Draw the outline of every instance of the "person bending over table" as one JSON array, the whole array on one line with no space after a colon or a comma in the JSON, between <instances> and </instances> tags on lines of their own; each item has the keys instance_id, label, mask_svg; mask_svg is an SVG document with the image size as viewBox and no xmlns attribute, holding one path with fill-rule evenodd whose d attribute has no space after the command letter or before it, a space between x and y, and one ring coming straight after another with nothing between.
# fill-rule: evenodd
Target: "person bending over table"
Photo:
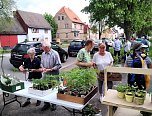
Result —
<instances>
[{"instance_id":1,"label":"person bending over table","mask_svg":"<svg viewBox=\"0 0 152 116\"><path fill-rule=\"evenodd\" d=\"M42 53L41 60L42 67L43 73L43 77L44 79L46 75L59 75L59 70L61 67L61 63L60 58L58 52L54 50L51 48L51 44L48 42L44 41L43 43L42 41L42 49L45 51ZM46 110L50 108L50 103L46 102L44 102L44 105L42 109L40 110L42 111ZM56 110L56 105L54 104L53 103L51 108L52 112L54 110Z\"/></svg>"},{"instance_id":2,"label":"person bending over table","mask_svg":"<svg viewBox=\"0 0 152 116\"><path fill-rule=\"evenodd\" d=\"M28 49L27 53L29 57L30 58L27 58L19 68L19 70L25 73L27 73L27 69L29 71L28 80L29 81L31 81L33 79L40 79L42 76L42 72L41 74L42 69L41 68L41 64L40 59L39 59L35 57L35 53L36 53L34 48L29 48L31 49ZM31 102L30 103L30 98L27 98L26 102L21 106L24 107L28 106ZM42 101L37 100L36 106L39 106L41 102Z\"/></svg>"}]
</instances>

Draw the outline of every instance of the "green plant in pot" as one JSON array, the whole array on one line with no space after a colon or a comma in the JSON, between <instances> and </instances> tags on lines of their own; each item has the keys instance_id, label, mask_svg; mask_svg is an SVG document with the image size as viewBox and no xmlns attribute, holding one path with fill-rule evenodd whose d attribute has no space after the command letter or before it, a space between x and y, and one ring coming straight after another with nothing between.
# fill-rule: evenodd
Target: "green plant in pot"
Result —
<instances>
[{"instance_id":1,"label":"green plant in pot","mask_svg":"<svg viewBox=\"0 0 152 116\"><path fill-rule=\"evenodd\" d=\"M33 85L33 89L42 90L52 89L51 88L53 89L58 86L59 86L60 83L59 82L56 78L55 80L56 77L55 77L51 75L52 76L47 76L43 79L33 79L32 81Z\"/></svg>"},{"instance_id":2,"label":"green plant in pot","mask_svg":"<svg viewBox=\"0 0 152 116\"><path fill-rule=\"evenodd\" d=\"M126 90L125 97L125 98L127 102L133 102L135 90L132 86L128 86Z\"/></svg>"},{"instance_id":3,"label":"green plant in pot","mask_svg":"<svg viewBox=\"0 0 152 116\"><path fill-rule=\"evenodd\" d=\"M66 88L68 88L67 90L71 92L65 92L67 93L71 93L71 95L78 96L82 96L79 94L85 95L95 87L96 81L96 69L94 69L90 68L86 69L75 68L69 71L63 72L60 74L60 78L61 76L65 81L66 79ZM62 93L64 93L63 90Z\"/></svg>"},{"instance_id":4,"label":"green plant in pot","mask_svg":"<svg viewBox=\"0 0 152 116\"><path fill-rule=\"evenodd\" d=\"M122 99L125 97L125 93L128 86L123 84L118 84L116 87L117 93L118 91L117 96Z\"/></svg>"},{"instance_id":5,"label":"green plant in pot","mask_svg":"<svg viewBox=\"0 0 152 116\"><path fill-rule=\"evenodd\" d=\"M134 102L138 105L143 105L144 103L145 98L146 94L146 91L144 90L139 90L135 92Z\"/></svg>"}]
</instances>

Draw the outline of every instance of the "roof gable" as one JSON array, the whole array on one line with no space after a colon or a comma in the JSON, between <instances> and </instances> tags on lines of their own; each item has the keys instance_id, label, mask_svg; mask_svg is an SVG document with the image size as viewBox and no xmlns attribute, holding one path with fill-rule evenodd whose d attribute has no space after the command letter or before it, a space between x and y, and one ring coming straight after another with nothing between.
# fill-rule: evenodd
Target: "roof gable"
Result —
<instances>
[{"instance_id":1,"label":"roof gable","mask_svg":"<svg viewBox=\"0 0 152 116\"><path fill-rule=\"evenodd\" d=\"M20 16L23 20L25 24L29 27L37 28L41 28L50 29L51 28L49 24L45 19L42 14L35 13L29 12L18 10L16 11L19 16L20 14Z\"/></svg>"},{"instance_id":2,"label":"roof gable","mask_svg":"<svg viewBox=\"0 0 152 116\"><path fill-rule=\"evenodd\" d=\"M21 35L23 34L24 36L26 33L16 18L11 18L11 21L3 24L3 27L6 27L1 29L3 30L0 30L0 34L4 34L11 35L9 34L13 35L12 34L16 35L14 34Z\"/></svg>"},{"instance_id":3,"label":"roof gable","mask_svg":"<svg viewBox=\"0 0 152 116\"><path fill-rule=\"evenodd\" d=\"M61 8L56 14L66 14L72 22L80 23L84 24L83 23L77 15L69 8L66 8L65 6Z\"/></svg>"}]
</instances>

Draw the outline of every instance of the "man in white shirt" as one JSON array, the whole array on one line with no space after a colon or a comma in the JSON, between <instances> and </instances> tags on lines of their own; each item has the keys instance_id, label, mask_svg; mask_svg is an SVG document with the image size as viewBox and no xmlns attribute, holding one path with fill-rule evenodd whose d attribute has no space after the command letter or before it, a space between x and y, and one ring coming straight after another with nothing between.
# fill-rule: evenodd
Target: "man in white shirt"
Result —
<instances>
[{"instance_id":1,"label":"man in white shirt","mask_svg":"<svg viewBox=\"0 0 152 116\"><path fill-rule=\"evenodd\" d=\"M120 38L116 38L114 42L113 49L114 47L114 55L116 58L117 54L118 56L119 63L121 61L120 57L120 53L122 46L122 42L118 39Z\"/></svg>"}]
</instances>

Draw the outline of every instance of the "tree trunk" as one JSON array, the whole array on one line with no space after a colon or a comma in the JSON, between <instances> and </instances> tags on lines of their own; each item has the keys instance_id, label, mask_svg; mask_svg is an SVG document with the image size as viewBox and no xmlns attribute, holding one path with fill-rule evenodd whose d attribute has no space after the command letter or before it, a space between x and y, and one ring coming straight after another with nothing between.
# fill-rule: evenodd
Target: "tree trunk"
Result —
<instances>
[{"instance_id":1,"label":"tree trunk","mask_svg":"<svg viewBox=\"0 0 152 116\"><path fill-rule=\"evenodd\" d=\"M101 38L101 25L99 20L99 41Z\"/></svg>"},{"instance_id":2,"label":"tree trunk","mask_svg":"<svg viewBox=\"0 0 152 116\"><path fill-rule=\"evenodd\" d=\"M130 23L128 21L124 21L124 32L127 40L130 40L131 36L133 33L132 34Z\"/></svg>"}]
</instances>

